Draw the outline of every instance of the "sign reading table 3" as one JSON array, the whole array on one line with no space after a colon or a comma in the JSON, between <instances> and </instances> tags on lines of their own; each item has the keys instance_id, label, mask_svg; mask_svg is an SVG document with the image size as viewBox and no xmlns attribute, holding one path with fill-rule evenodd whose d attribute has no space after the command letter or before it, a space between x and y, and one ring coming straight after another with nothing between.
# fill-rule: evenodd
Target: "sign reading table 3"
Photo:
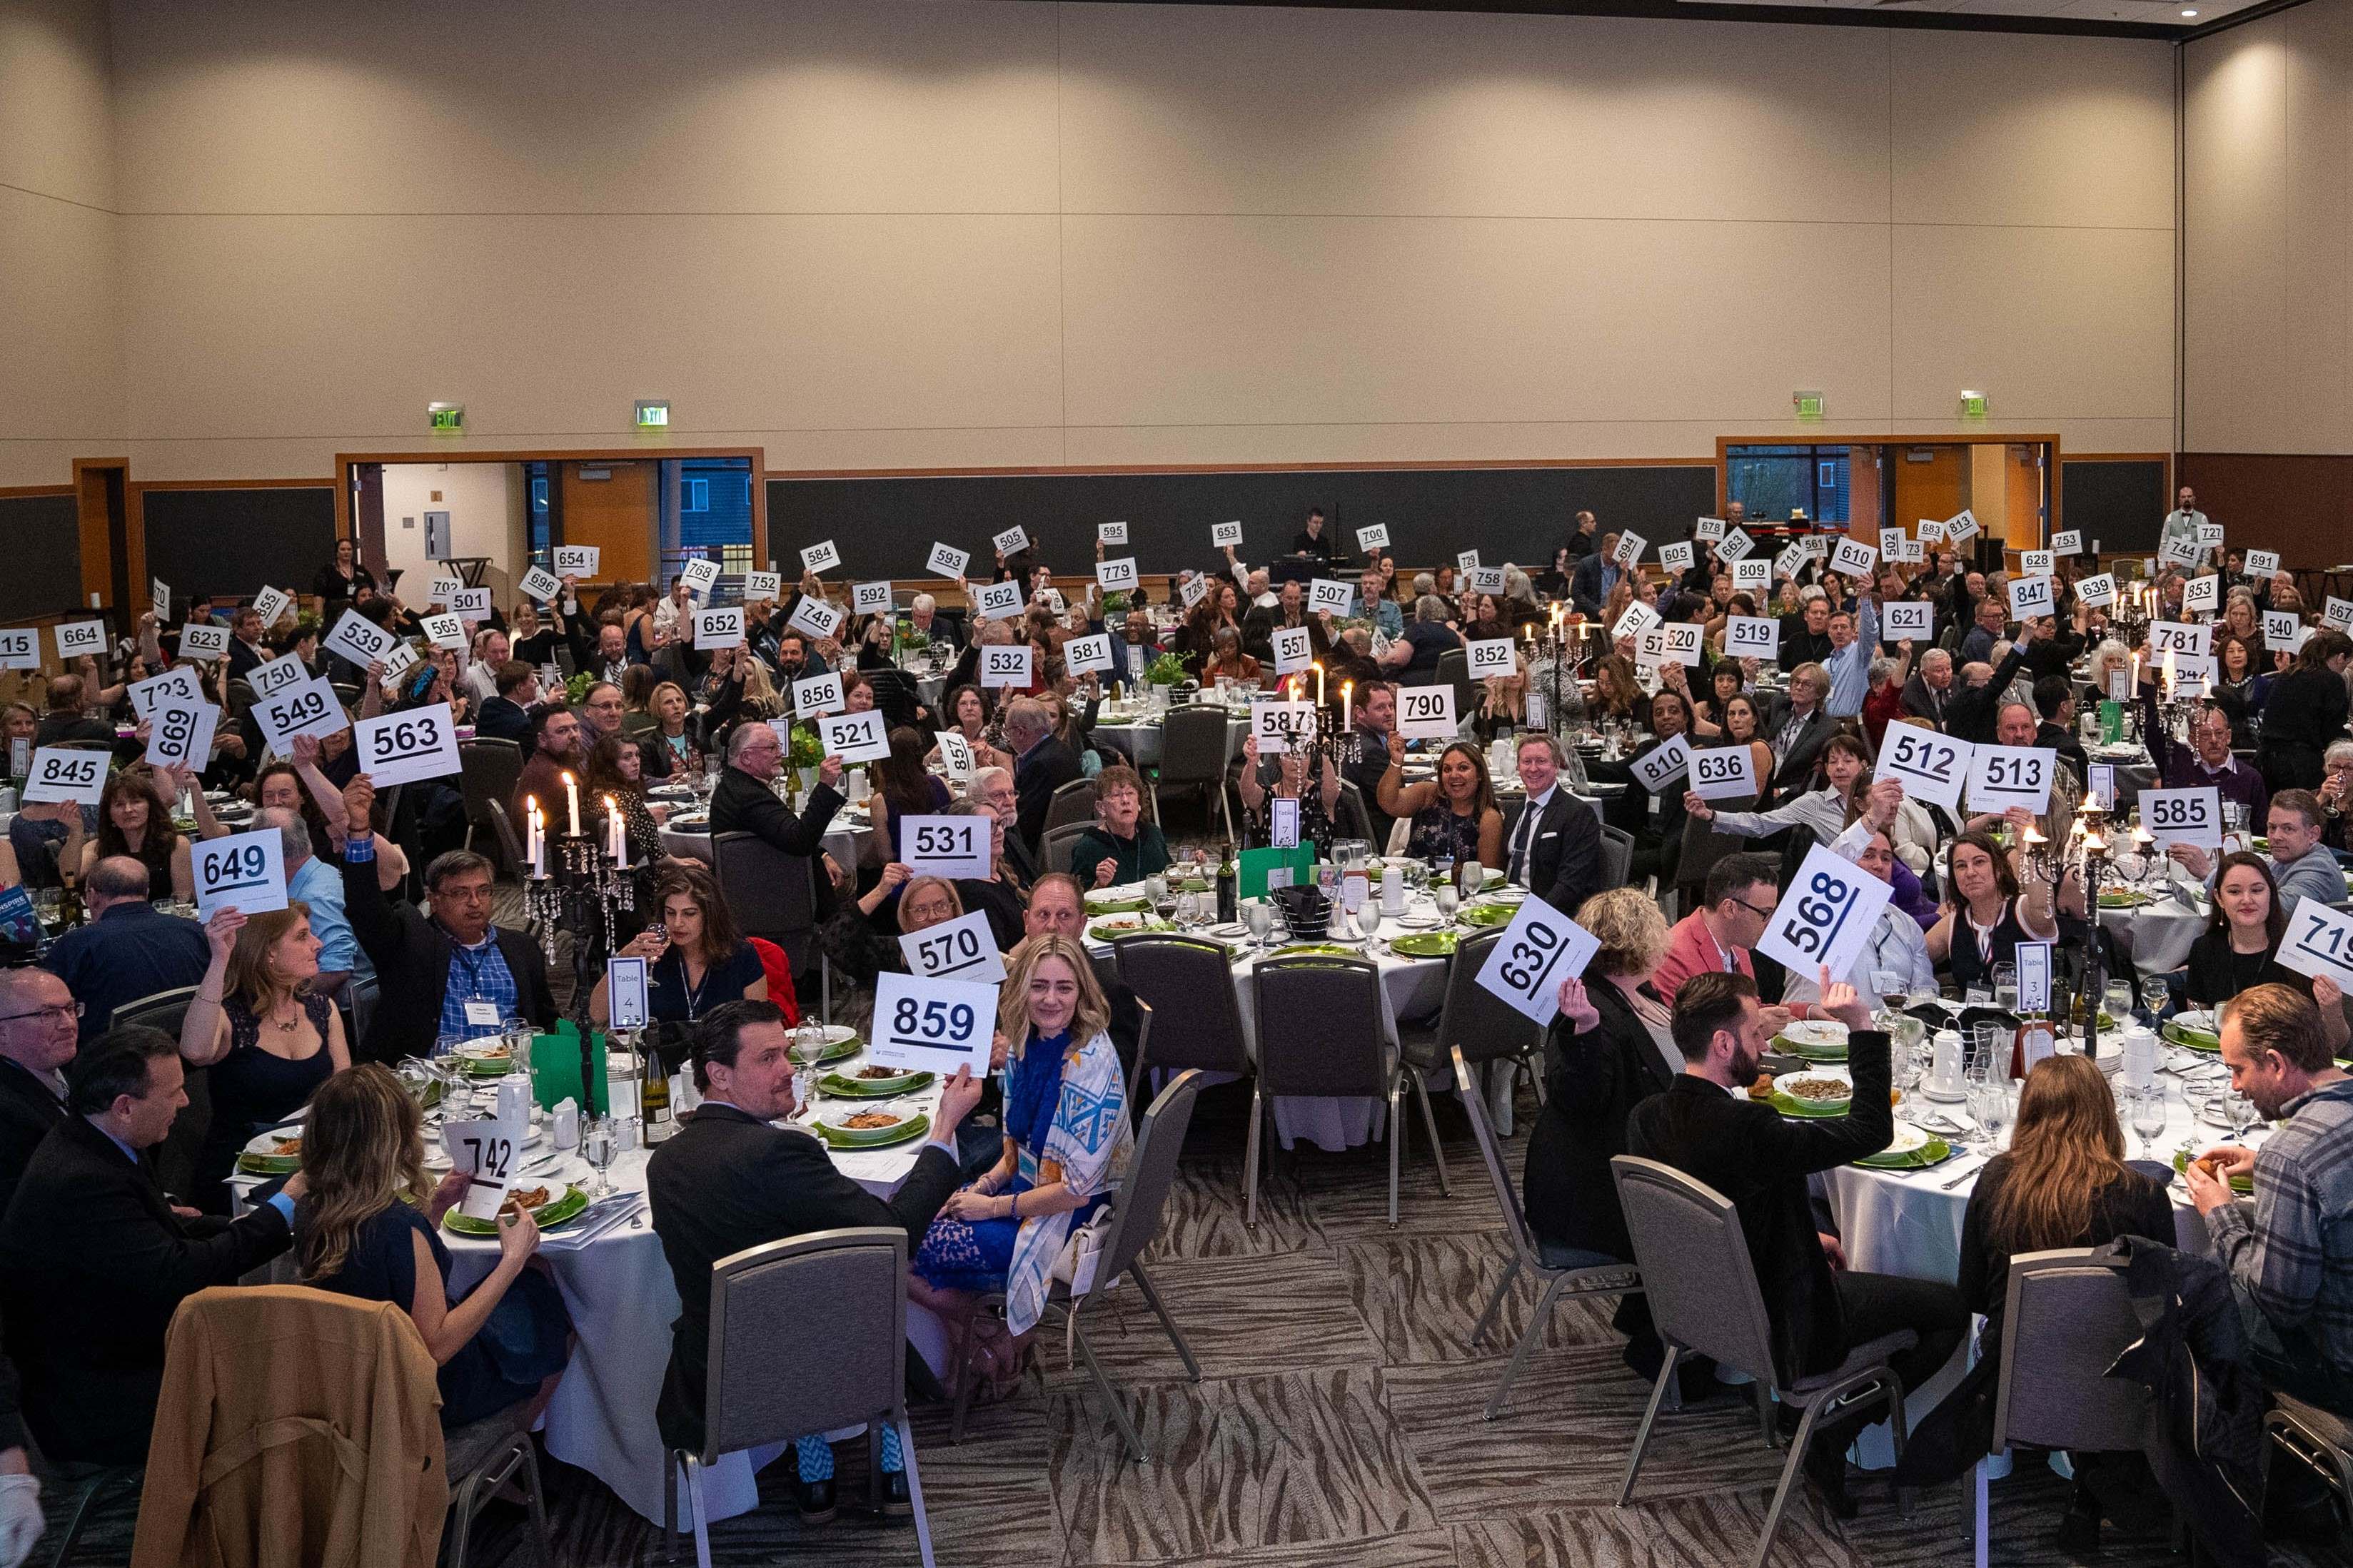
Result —
<instances>
[{"instance_id":1,"label":"sign reading table 3","mask_svg":"<svg viewBox=\"0 0 2353 1568\"><path fill-rule=\"evenodd\" d=\"M59 747L41 747L33 757L22 797L27 803L72 802L95 806L103 792L108 773L108 752Z\"/></svg>"},{"instance_id":2,"label":"sign reading table 3","mask_svg":"<svg viewBox=\"0 0 2353 1568\"><path fill-rule=\"evenodd\" d=\"M957 1068L969 1066L976 1078L988 1070L999 988L997 984L883 973L878 976L868 1056L871 1064L952 1074Z\"/></svg>"},{"instance_id":3,"label":"sign reading table 3","mask_svg":"<svg viewBox=\"0 0 2353 1568\"><path fill-rule=\"evenodd\" d=\"M906 816L901 823L901 855L897 858L915 874L986 880L993 874L991 860L993 824L986 816L924 815Z\"/></svg>"},{"instance_id":4,"label":"sign reading table 3","mask_svg":"<svg viewBox=\"0 0 2353 1568\"><path fill-rule=\"evenodd\" d=\"M1813 846L1778 906L1756 951L1778 959L1797 975L1813 975L1825 965L1834 978L1848 975L1894 891L1891 884L1870 875L1822 845Z\"/></svg>"},{"instance_id":5,"label":"sign reading table 3","mask_svg":"<svg viewBox=\"0 0 2353 1568\"><path fill-rule=\"evenodd\" d=\"M353 726L353 740L360 757L360 768L378 789L417 780L459 774L461 765L453 728L446 706L427 707L357 721Z\"/></svg>"},{"instance_id":6,"label":"sign reading table 3","mask_svg":"<svg viewBox=\"0 0 2353 1568\"><path fill-rule=\"evenodd\" d=\"M197 841L193 855L198 919L206 921L220 908L232 905L247 916L287 909L288 903L282 854L282 835L273 827Z\"/></svg>"},{"instance_id":7,"label":"sign reading table 3","mask_svg":"<svg viewBox=\"0 0 2353 1568\"><path fill-rule=\"evenodd\" d=\"M1581 975L1599 944L1598 939L1543 900L1528 898L1489 954L1477 977L1480 984L1540 1026L1547 1025L1557 1013L1560 983Z\"/></svg>"}]
</instances>

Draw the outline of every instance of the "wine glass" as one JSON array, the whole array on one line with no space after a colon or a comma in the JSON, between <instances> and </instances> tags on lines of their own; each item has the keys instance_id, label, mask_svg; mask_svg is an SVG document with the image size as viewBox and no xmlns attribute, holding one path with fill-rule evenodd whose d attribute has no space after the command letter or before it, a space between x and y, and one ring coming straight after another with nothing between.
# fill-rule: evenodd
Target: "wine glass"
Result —
<instances>
[{"instance_id":1,"label":"wine glass","mask_svg":"<svg viewBox=\"0 0 2353 1568\"><path fill-rule=\"evenodd\" d=\"M2163 979L2149 979L2142 982L2139 988L2141 998L2150 1024L2154 1026L2158 1022L2170 999L2168 987Z\"/></svg>"},{"instance_id":2,"label":"wine glass","mask_svg":"<svg viewBox=\"0 0 2353 1568\"><path fill-rule=\"evenodd\" d=\"M1263 949L1268 945L1272 925L1272 908L1267 900L1260 899L1250 902L1246 907L1249 926L1257 947Z\"/></svg>"},{"instance_id":3,"label":"wine glass","mask_svg":"<svg viewBox=\"0 0 2353 1568\"><path fill-rule=\"evenodd\" d=\"M2143 1159L2152 1158L2154 1141L2164 1130L2168 1118L2168 1096L2163 1084L2153 1084L2133 1092L2130 1100L2130 1112L2133 1130L2141 1139Z\"/></svg>"},{"instance_id":4,"label":"wine glass","mask_svg":"<svg viewBox=\"0 0 2353 1568\"><path fill-rule=\"evenodd\" d=\"M2018 1007L2018 979L2015 963L2002 963L1994 965L1992 969L1994 1005L2000 1011L2015 1013Z\"/></svg>"},{"instance_id":5,"label":"wine glass","mask_svg":"<svg viewBox=\"0 0 2353 1568\"><path fill-rule=\"evenodd\" d=\"M812 1103L816 1089L816 1068L828 1046L824 1026L806 1019L793 1033L788 1048L790 1058L796 1063L795 1100L804 1109Z\"/></svg>"},{"instance_id":6,"label":"wine glass","mask_svg":"<svg viewBox=\"0 0 2353 1568\"><path fill-rule=\"evenodd\" d=\"M2106 984L2104 999L2104 1009L2119 1028L2128 1026L2133 1019L2135 999L2133 983L2126 979L2113 979Z\"/></svg>"},{"instance_id":7,"label":"wine glass","mask_svg":"<svg viewBox=\"0 0 2353 1568\"><path fill-rule=\"evenodd\" d=\"M1441 918L1451 921L1456 914L1460 905L1460 899L1457 890L1451 881L1440 881L1436 885L1435 897L1438 910Z\"/></svg>"},{"instance_id":8,"label":"wine glass","mask_svg":"<svg viewBox=\"0 0 2353 1568\"><path fill-rule=\"evenodd\" d=\"M611 1116L596 1116L583 1121L580 1153L594 1173L593 1197L602 1198L613 1191L607 1174L617 1152L617 1131Z\"/></svg>"},{"instance_id":9,"label":"wine glass","mask_svg":"<svg viewBox=\"0 0 2353 1568\"><path fill-rule=\"evenodd\" d=\"M2015 1108L2014 1091L2006 1079L1998 1079L1981 1085L1971 1093L1970 1103L1972 1112L1986 1133L1990 1148L1999 1149L2004 1132L2010 1123Z\"/></svg>"}]
</instances>

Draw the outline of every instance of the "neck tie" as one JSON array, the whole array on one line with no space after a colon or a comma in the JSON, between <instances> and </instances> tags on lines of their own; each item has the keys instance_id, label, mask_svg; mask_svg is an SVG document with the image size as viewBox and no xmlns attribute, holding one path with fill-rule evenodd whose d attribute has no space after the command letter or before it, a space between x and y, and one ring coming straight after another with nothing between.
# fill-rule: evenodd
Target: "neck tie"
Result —
<instances>
[{"instance_id":1,"label":"neck tie","mask_svg":"<svg viewBox=\"0 0 2353 1568\"><path fill-rule=\"evenodd\" d=\"M1527 851L1541 807L1532 799L1524 809L1509 859L1508 876L1514 881L1525 886Z\"/></svg>"}]
</instances>

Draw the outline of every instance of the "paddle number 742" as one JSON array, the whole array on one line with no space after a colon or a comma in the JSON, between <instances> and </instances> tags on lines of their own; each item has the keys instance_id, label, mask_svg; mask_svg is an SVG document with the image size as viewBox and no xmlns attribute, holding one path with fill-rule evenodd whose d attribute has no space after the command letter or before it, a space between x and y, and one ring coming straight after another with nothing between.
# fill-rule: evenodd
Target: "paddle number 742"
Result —
<instances>
[{"instance_id":1,"label":"paddle number 742","mask_svg":"<svg viewBox=\"0 0 2353 1568\"><path fill-rule=\"evenodd\" d=\"M502 1180L508 1176L515 1146L512 1139L496 1135L485 1137L468 1135L460 1142L477 1173Z\"/></svg>"}]
</instances>

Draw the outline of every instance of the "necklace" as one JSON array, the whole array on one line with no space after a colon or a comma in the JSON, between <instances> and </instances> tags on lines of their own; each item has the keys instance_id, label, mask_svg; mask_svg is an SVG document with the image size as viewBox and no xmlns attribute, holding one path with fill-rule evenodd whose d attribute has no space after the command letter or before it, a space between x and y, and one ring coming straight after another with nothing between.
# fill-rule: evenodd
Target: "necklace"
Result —
<instances>
[{"instance_id":1,"label":"necklace","mask_svg":"<svg viewBox=\"0 0 2353 1568\"><path fill-rule=\"evenodd\" d=\"M280 1033L291 1034L299 1028L302 1016L299 1002L290 997L287 1001L273 1008L269 1020ZM281 1008L287 1010L288 1016L281 1017L280 1012Z\"/></svg>"}]
</instances>

